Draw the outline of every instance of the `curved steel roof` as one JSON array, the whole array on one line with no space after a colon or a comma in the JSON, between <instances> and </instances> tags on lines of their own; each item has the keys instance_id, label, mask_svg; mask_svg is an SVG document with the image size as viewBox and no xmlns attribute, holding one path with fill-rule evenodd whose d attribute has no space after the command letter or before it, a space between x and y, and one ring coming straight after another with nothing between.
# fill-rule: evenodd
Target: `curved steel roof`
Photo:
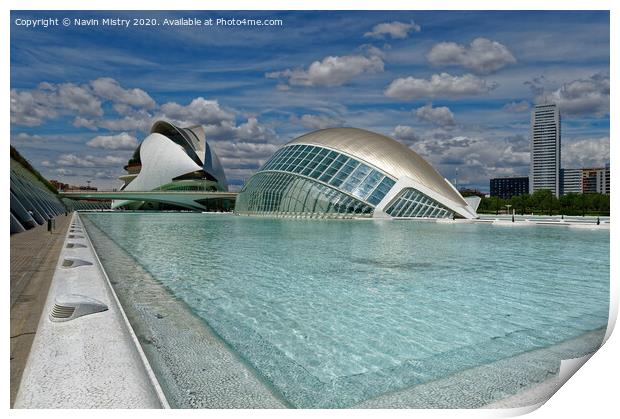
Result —
<instances>
[{"instance_id":1,"label":"curved steel roof","mask_svg":"<svg viewBox=\"0 0 620 419\"><path fill-rule=\"evenodd\" d=\"M353 128L330 128L312 132L301 136L286 144L286 146L297 144L305 144L325 147L340 151L372 165L397 179L406 176L424 185L451 200L462 205L467 205L461 195L452 188L443 177L427 162L415 152L403 144L389 137L361 129Z\"/></svg>"}]
</instances>

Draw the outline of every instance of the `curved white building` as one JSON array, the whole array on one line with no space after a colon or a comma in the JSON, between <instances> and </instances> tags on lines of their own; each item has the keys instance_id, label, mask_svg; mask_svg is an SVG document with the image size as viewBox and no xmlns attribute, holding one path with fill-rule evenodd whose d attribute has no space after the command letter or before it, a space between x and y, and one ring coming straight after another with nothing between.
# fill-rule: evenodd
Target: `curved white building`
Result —
<instances>
[{"instance_id":1,"label":"curved white building","mask_svg":"<svg viewBox=\"0 0 620 419\"><path fill-rule=\"evenodd\" d=\"M406 218L476 218L477 201L464 199L456 189L419 155L404 145L388 137L364 130L352 128L334 128L316 131L294 139L275 153L258 172L249 179L237 197L235 212L239 214L274 215L287 215L307 217L383 217Z\"/></svg>"},{"instance_id":2,"label":"curved white building","mask_svg":"<svg viewBox=\"0 0 620 419\"><path fill-rule=\"evenodd\" d=\"M224 171L216 154L210 147L206 140L204 130L201 125L187 128L180 128L166 121L157 121L152 126L150 135L146 137L136 150L125 168L129 174L119 177L126 183L121 187L121 191L228 191L228 186ZM130 201L114 201L112 208L148 209L156 208L159 204ZM184 207L183 203L179 201L179 206Z\"/></svg>"}]
</instances>

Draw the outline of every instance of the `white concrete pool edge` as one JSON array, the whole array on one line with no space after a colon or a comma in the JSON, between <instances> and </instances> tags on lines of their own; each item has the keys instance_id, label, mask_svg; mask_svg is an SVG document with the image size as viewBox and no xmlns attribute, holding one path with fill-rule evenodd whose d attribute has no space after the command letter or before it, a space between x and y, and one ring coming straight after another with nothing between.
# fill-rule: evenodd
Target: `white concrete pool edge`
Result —
<instances>
[{"instance_id":1,"label":"white concrete pool edge","mask_svg":"<svg viewBox=\"0 0 620 419\"><path fill-rule=\"evenodd\" d=\"M561 360L559 372L556 375L532 387L507 397L488 404L480 408L485 409L497 410L500 417L507 417L523 415L538 409L550 400L554 395L596 352L593 352L581 357Z\"/></svg>"},{"instance_id":2,"label":"white concrete pool edge","mask_svg":"<svg viewBox=\"0 0 620 419\"><path fill-rule=\"evenodd\" d=\"M162 408L170 408L169 404L158 380L145 353L144 352L124 310L116 293L93 245L90 236L85 228L83 228L84 233L99 267L100 268L108 288L113 298L130 336L135 348L139 355L149 379L156 393Z\"/></svg>"},{"instance_id":3,"label":"white concrete pool edge","mask_svg":"<svg viewBox=\"0 0 620 419\"><path fill-rule=\"evenodd\" d=\"M525 414L537 409L550 400L553 396L601 347L596 344L592 346L592 339L599 341L598 335L601 340L605 331L597 330L557 344L547 348L542 348L458 372L453 375L367 400L353 407L358 408L384 409L393 407L409 409L426 408L410 402L421 395L429 394L429 389L438 389L439 393L430 390L434 397L450 394L450 390L465 385L461 389L462 394L472 395L477 389L484 390L490 388L506 393L502 397L476 406L463 406L459 409L479 411L483 417L511 417ZM564 351L568 348L576 346L586 345L575 352L576 357L564 357L560 359L555 373L549 375L543 380L530 384L524 382L514 391L493 385L493 374L497 377L504 377L506 369L514 368L514 362L525 365L529 363L528 359L533 353L540 362L540 355L544 357L550 352ZM429 408L452 409L452 406L441 404ZM469 385L476 380L476 376L480 376L484 378L473 387Z\"/></svg>"},{"instance_id":4,"label":"white concrete pool edge","mask_svg":"<svg viewBox=\"0 0 620 419\"><path fill-rule=\"evenodd\" d=\"M166 398L123 310L78 215L74 213L69 230L66 235L43 311L15 401L15 408L169 408ZM95 299L106 305L107 310L64 321L52 321L50 316L59 296L77 295ZM76 260L88 262L83 265L66 266L66 260ZM69 242L81 246L68 248Z\"/></svg>"}]
</instances>

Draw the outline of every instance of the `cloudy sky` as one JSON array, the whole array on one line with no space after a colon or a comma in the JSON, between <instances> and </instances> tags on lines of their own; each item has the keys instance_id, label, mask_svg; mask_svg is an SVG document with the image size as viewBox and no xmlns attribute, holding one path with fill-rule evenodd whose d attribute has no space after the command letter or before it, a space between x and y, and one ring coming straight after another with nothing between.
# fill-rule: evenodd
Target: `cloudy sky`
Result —
<instances>
[{"instance_id":1,"label":"cloudy sky","mask_svg":"<svg viewBox=\"0 0 620 419\"><path fill-rule=\"evenodd\" d=\"M403 142L430 161L448 179L453 180L458 167L458 185L488 190L490 177L528 174L530 109L535 103L550 101L559 104L562 114L562 165L567 168L600 165L609 162L609 12L420 12L72 12L12 12L11 41L11 142L44 176L74 184L91 183L102 188L118 187L124 165L155 119L162 118L183 125L203 124L209 142L221 158L233 190L239 188L279 146L308 131L335 126L358 127L389 135ZM282 19L282 26L244 27L69 27L27 28L15 24L15 18L154 18L160 21L182 17L213 18Z\"/></svg>"}]
</instances>

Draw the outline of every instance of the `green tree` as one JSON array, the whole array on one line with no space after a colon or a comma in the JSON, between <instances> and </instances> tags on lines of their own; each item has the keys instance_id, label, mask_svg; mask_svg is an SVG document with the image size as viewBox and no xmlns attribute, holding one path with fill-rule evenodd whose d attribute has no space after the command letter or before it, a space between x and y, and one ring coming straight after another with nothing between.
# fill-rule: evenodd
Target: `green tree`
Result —
<instances>
[{"instance_id":1,"label":"green tree","mask_svg":"<svg viewBox=\"0 0 620 419\"><path fill-rule=\"evenodd\" d=\"M480 213L493 213L497 214L504 209L506 204L510 204L515 211L523 215L530 212L540 214L549 214L580 215L584 216L587 214L604 215L608 215L610 210L610 199L609 195L597 194L589 194L569 193L557 198L548 190L540 190L531 195L527 194L512 197L508 200L504 200L498 197L482 198L478 211Z\"/></svg>"},{"instance_id":2,"label":"green tree","mask_svg":"<svg viewBox=\"0 0 620 419\"><path fill-rule=\"evenodd\" d=\"M527 212L529 201L529 194L524 194L520 195L514 196L509 201L515 211L515 212L519 213L523 215Z\"/></svg>"},{"instance_id":3,"label":"green tree","mask_svg":"<svg viewBox=\"0 0 620 419\"><path fill-rule=\"evenodd\" d=\"M564 195L559 198L560 206L560 210L562 214L571 215L576 215L578 212L577 207L578 209L578 202L580 194L574 193L569 193Z\"/></svg>"},{"instance_id":4,"label":"green tree","mask_svg":"<svg viewBox=\"0 0 620 419\"><path fill-rule=\"evenodd\" d=\"M539 189L532 194L531 198L533 207L544 213L546 211L551 212L553 194L550 190L546 189Z\"/></svg>"},{"instance_id":5,"label":"green tree","mask_svg":"<svg viewBox=\"0 0 620 419\"><path fill-rule=\"evenodd\" d=\"M584 216L588 207L588 199L587 194L580 194L577 201L578 207L577 207L580 211L583 217Z\"/></svg>"}]
</instances>

